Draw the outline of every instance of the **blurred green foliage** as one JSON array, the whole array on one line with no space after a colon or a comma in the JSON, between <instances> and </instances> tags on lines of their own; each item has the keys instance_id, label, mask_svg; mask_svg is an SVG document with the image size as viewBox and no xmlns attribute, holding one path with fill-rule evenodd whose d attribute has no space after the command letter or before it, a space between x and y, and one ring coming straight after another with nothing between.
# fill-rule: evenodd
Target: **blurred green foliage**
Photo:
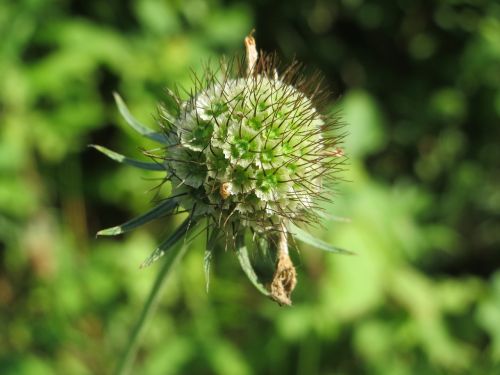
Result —
<instances>
[{"instance_id":1,"label":"blurred green foliage","mask_svg":"<svg viewBox=\"0 0 500 375\"><path fill-rule=\"evenodd\" d=\"M492 374L500 373L500 80L500 4L494 0L391 1L387 0L297 1L141 0L137 1L23 0L0 2L0 304L0 373L5 374L110 374L155 276L156 269L138 270L138 266L154 247L159 237L179 224L178 218L158 222L121 239L94 239L96 230L119 223L148 208L159 175L116 165L85 146L95 142L136 157L140 148L152 147L125 129L111 98L114 90L121 93L137 118L153 126L155 107L164 87L192 87L189 69L200 70L205 61L242 51L242 38L256 25L258 45L267 50L277 50L286 62L294 57L323 72L337 102L328 109L342 112L349 133L345 146L351 161L328 212L351 219L350 223L326 222L316 235L359 254L353 257L333 256L305 246L296 254L300 277L292 308L281 308L260 296L247 281L232 253L216 252L210 293L205 292L203 270L203 238L196 241L168 284L166 293L147 333L136 367L136 374Z\"/></svg>"}]
</instances>

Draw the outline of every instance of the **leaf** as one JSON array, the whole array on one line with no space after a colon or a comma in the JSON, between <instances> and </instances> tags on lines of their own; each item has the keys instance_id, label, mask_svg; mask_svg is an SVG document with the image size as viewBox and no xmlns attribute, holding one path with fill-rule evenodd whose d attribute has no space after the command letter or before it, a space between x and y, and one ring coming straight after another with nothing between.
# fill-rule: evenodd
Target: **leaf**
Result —
<instances>
[{"instance_id":1,"label":"leaf","mask_svg":"<svg viewBox=\"0 0 500 375\"><path fill-rule=\"evenodd\" d=\"M257 276L251 264L246 246L242 245L237 247L237 256L241 266L246 275L251 282L256 288L258 290L267 297L271 297L270 293L263 284L259 281Z\"/></svg>"},{"instance_id":2,"label":"leaf","mask_svg":"<svg viewBox=\"0 0 500 375\"><path fill-rule=\"evenodd\" d=\"M164 134L157 132L155 132L141 123L133 117L123 100L118 93L115 92L113 95L118 108L120 113L128 124L137 132L141 135L160 143L165 144L167 140Z\"/></svg>"},{"instance_id":3,"label":"leaf","mask_svg":"<svg viewBox=\"0 0 500 375\"><path fill-rule=\"evenodd\" d=\"M140 268L150 267L149 266L163 256L167 250L176 244L182 237L186 236L192 223L192 217L190 216L180 225L172 235L161 243L153 252L140 266Z\"/></svg>"},{"instance_id":4,"label":"leaf","mask_svg":"<svg viewBox=\"0 0 500 375\"><path fill-rule=\"evenodd\" d=\"M205 279L206 289L207 293L209 291L210 275L210 267L213 256L213 249L207 247L205 251L204 258L204 263L203 263Z\"/></svg>"},{"instance_id":5,"label":"leaf","mask_svg":"<svg viewBox=\"0 0 500 375\"><path fill-rule=\"evenodd\" d=\"M290 223L289 226L289 232L297 239L312 246L325 251L335 253L350 255L354 255L355 253L341 248L335 247L313 236L307 232L294 225Z\"/></svg>"},{"instance_id":6,"label":"leaf","mask_svg":"<svg viewBox=\"0 0 500 375\"><path fill-rule=\"evenodd\" d=\"M173 211L177 205L177 202L173 199L168 199L159 204L155 207L142 215L132 219L123 224L102 230L97 233L98 236L113 236L121 234L127 232L136 228L148 222L158 218L165 214L169 213Z\"/></svg>"},{"instance_id":7,"label":"leaf","mask_svg":"<svg viewBox=\"0 0 500 375\"><path fill-rule=\"evenodd\" d=\"M89 146L99 151L107 156L111 159L121 163L133 166L140 169L156 171L165 171L165 167L162 164L149 162L145 162L131 158L125 156L109 149L105 147L97 145L89 145Z\"/></svg>"},{"instance_id":8,"label":"leaf","mask_svg":"<svg viewBox=\"0 0 500 375\"><path fill-rule=\"evenodd\" d=\"M204 271L205 277L206 289L207 293L209 291L210 273L210 267L213 256L213 252L216 242L216 240L220 232L219 230L215 229L214 229L211 234L206 246L204 258Z\"/></svg>"}]
</instances>

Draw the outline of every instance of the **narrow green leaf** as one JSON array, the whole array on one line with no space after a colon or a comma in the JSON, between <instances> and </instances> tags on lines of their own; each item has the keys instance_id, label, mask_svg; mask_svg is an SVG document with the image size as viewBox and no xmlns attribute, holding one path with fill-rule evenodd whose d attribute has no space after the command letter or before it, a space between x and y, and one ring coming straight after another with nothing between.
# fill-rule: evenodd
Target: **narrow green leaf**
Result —
<instances>
[{"instance_id":1,"label":"narrow green leaf","mask_svg":"<svg viewBox=\"0 0 500 375\"><path fill-rule=\"evenodd\" d=\"M149 266L163 256L167 250L176 244L181 238L185 237L191 226L192 225L196 224L192 222L192 218L188 217L176 230L172 235L161 243L145 261L141 264L140 268L144 268Z\"/></svg>"},{"instance_id":2,"label":"narrow green leaf","mask_svg":"<svg viewBox=\"0 0 500 375\"><path fill-rule=\"evenodd\" d=\"M118 93L115 92L113 95L119 111L127 123L137 132L143 136L160 143L165 144L166 142L166 138L164 134L154 131L142 124L131 114L123 100Z\"/></svg>"},{"instance_id":3,"label":"narrow green leaf","mask_svg":"<svg viewBox=\"0 0 500 375\"><path fill-rule=\"evenodd\" d=\"M336 253L351 255L354 255L355 253L341 248L335 247L313 236L307 232L296 226L290 223L288 228L290 233L297 239L300 241L308 244L319 249L329 252Z\"/></svg>"},{"instance_id":4,"label":"narrow green leaf","mask_svg":"<svg viewBox=\"0 0 500 375\"><path fill-rule=\"evenodd\" d=\"M127 232L136 228L148 222L158 218L165 214L171 213L175 208L177 206L177 202L173 199L168 199L159 204L155 207L142 215L132 219L123 224L102 230L97 233L98 236L113 236L121 234Z\"/></svg>"},{"instance_id":5,"label":"narrow green leaf","mask_svg":"<svg viewBox=\"0 0 500 375\"><path fill-rule=\"evenodd\" d=\"M204 270L206 287L206 291L209 292L210 274L210 268L213 257L213 253L217 239L220 233L220 231L214 228L207 242L204 257Z\"/></svg>"},{"instance_id":6,"label":"narrow green leaf","mask_svg":"<svg viewBox=\"0 0 500 375\"><path fill-rule=\"evenodd\" d=\"M140 169L158 171L165 171L165 167L162 164L150 162L145 162L131 158L127 157L109 149L105 147L97 145L88 145L91 147L99 151L107 156L113 160L117 161L117 162L133 166Z\"/></svg>"},{"instance_id":7,"label":"narrow green leaf","mask_svg":"<svg viewBox=\"0 0 500 375\"><path fill-rule=\"evenodd\" d=\"M257 276L251 264L246 246L242 245L237 248L237 256L241 266L246 275L251 282L256 288L258 290L264 295L270 297L270 293L263 284L259 281Z\"/></svg>"},{"instance_id":8,"label":"narrow green leaf","mask_svg":"<svg viewBox=\"0 0 500 375\"><path fill-rule=\"evenodd\" d=\"M206 288L207 293L209 291L210 277L210 268L213 256L213 249L208 247L205 249L204 260L203 267L204 265L204 271Z\"/></svg>"}]
</instances>

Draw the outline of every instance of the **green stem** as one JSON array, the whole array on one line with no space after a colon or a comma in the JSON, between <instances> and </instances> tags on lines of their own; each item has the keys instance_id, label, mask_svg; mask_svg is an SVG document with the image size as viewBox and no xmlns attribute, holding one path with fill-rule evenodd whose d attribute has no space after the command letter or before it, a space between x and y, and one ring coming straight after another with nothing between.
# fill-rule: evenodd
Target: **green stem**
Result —
<instances>
[{"instance_id":1,"label":"green stem","mask_svg":"<svg viewBox=\"0 0 500 375\"><path fill-rule=\"evenodd\" d=\"M124 375L129 374L136 356L140 339L144 331L146 326L157 306L161 292L172 269L178 261L185 254L187 247L185 244L178 244L167 252L162 267L159 272L146 302L139 318L133 330L129 341L125 351L120 360L116 373L118 375Z\"/></svg>"}]
</instances>

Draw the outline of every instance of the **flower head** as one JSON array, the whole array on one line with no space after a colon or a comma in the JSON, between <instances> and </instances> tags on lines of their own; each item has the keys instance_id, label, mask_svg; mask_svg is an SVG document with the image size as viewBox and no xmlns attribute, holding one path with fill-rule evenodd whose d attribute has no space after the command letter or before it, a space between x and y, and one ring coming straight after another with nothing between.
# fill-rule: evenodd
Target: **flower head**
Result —
<instances>
[{"instance_id":1,"label":"flower head","mask_svg":"<svg viewBox=\"0 0 500 375\"><path fill-rule=\"evenodd\" d=\"M336 179L336 172L344 159L337 153L340 136L335 132L338 127L338 118L321 114L317 106L324 96L318 78L307 79L300 74L300 66L295 63L280 73L275 57L263 54L257 55L254 39L250 36L246 38L247 60L245 75L236 63L223 62L217 71L207 70L203 76L195 79L196 93L183 103L170 91L168 104L161 105L159 120L164 132L154 134L135 121L118 96L118 103L127 120L144 135L162 142L165 147L161 154L154 155L172 185L172 196L162 213L168 210L172 212L180 207L190 212L189 223L196 223L208 219L209 242L206 247L213 247L219 237L225 238L225 245L235 249L246 273L258 287L280 303L289 304L291 291L295 285L295 271L288 255L287 235L296 224L315 221L318 214L318 203L328 198L328 185ZM246 254L245 232L265 241L275 254L276 260L275 275L267 288L261 285L251 267ZM160 247L144 264L148 265L166 251ZM101 234L116 234L122 226L99 232ZM187 232L192 225L185 225L183 231Z\"/></svg>"}]
</instances>

